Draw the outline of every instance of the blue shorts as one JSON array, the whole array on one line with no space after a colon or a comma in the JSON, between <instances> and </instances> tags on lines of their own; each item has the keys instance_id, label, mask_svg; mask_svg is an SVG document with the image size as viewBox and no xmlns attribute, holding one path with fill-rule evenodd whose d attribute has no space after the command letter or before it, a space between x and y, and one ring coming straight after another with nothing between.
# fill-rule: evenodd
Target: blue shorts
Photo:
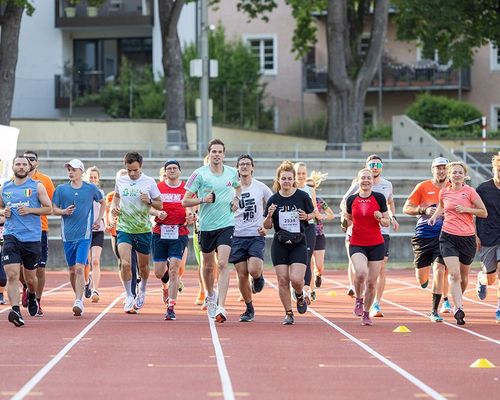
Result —
<instances>
[{"instance_id":1,"label":"blue shorts","mask_svg":"<svg viewBox=\"0 0 500 400\"><path fill-rule=\"evenodd\" d=\"M261 236L255 237L233 237L231 251L229 259L229 262L235 264L245 261L252 257L255 257L263 260L264 258L265 238Z\"/></svg>"},{"instance_id":2,"label":"blue shorts","mask_svg":"<svg viewBox=\"0 0 500 400\"><path fill-rule=\"evenodd\" d=\"M175 258L180 260L183 258L183 254L188 242L188 235L179 236L178 239L161 239L161 236L158 234L153 234L152 244L153 250L153 262L162 262L167 261L168 258Z\"/></svg>"},{"instance_id":3,"label":"blue shorts","mask_svg":"<svg viewBox=\"0 0 500 400\"><path fill-rule=\"evenodd\" d=\"M82 240L70 241L63 243L65 255L67 263L70 268L78 264L86 265L87 264L90 247L91 243L91 239L80 239Z\"/></svg>"},{"instance_id":4,"label":"blue shorts","mask_svg":"<svg viewBox=\"0 0 500 400\"><path fill-rule=\"evenodd\" d=\"M152 233L150 232L136 234L128 233L121 231L117 231L117 244L123 243L127 243L131 245L133 250L143 254L150 254L151 248L151 239Z\"/></svg>"}]
</instances>

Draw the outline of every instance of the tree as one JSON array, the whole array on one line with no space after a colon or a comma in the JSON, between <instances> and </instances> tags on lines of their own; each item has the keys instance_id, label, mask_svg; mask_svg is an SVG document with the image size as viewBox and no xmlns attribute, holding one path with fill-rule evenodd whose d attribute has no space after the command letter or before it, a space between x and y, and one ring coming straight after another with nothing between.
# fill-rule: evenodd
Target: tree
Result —
<instances>
[{"instance_id":1,"label":"tree","mask_svg":"<svg viewBox=\"0 0 500 400\"><path fill-rule=\"evenodd\" d=\"M10 125L15 84L15 77L18 54L18 49L19 35L22 16L25 10L30 17L34 11L34 7L26 0L0 0L0 125Z\"/></svg>"}]
</instances>

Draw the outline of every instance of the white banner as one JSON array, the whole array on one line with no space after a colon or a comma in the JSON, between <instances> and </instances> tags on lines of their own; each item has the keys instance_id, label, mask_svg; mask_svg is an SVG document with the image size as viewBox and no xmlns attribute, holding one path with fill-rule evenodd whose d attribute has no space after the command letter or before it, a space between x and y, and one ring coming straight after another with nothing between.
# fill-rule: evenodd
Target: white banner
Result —
<instances>
[{"instance_id":1,"label":"white banner","mask_svg":"<svg viewBox=\"0 0 500 400\"><path fill-rule=\"evenodd\" d=\"M0 125L0 186L7 180L11 178L13 173L12 168L12 164L13 160L16 155L18 137L19 133L19 129L14 127Z\"/></svg>"}]
</instances>

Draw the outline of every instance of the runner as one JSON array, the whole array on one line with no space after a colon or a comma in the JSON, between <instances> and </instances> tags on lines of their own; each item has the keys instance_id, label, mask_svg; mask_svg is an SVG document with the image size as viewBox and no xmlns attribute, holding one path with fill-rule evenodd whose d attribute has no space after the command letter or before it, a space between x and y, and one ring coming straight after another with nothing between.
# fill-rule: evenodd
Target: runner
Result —
<instances>
[{"instance_id":1,"label":"runner","mask_svg":"<svg viewBox=\"0 0 500 400\"><path fill-rule=\"evenodd\" d=\"M286 159L277 169L273 188L276 193L268 200L264 214L266 217L262 225L266 229L274 228L275 232L272 244L271 253L272 262L276 272L279 288L279 296L286 313L283 321L284 325L294 325L294 316L291 304L290 283L297 299L296 307L299 314L304 314L307 310L307 303L304 291L304 277L308 255L305 234L309 220L315 217L315 211L310 197L304 192L296 188L296 174L293 164Z\"/></svg>"},{"instance_id":2,"label":"runner","mask_svg":"<svg viewBox=\"0 0 500 400\"><path fill-rule=\"evenodd\" d=\"M115 193L111 208L112 216L119 217L117 225L117 237L118 249L121 261L121 277L126 293L124 312L134 314L143 307L145 299L147 282L149 275L149 257L151 246L151 225L149 214L150 207L160 210L162 206L159 190L153 178L145 175L142 171L143 156L136 152L128 152L124 158L124 164L128 174L120 177L116 180ZM138 292L134 300L132 289L131 254L132 249L137 252L139 270L141 279Z\"/></svg>"},{"instance_id":3,"label":"runner","mask_svg":"<svg viewBox=\"0 0 500 400\"><path fill-rule=\"evenodd\" d=\"M352 235L350 239L349 252L355 271L355 278L354 282L356 298L354 314L362 317L362 325L372 326L369 311L375 298L377 282L384 258L385 250L384 240L379 226L389 227L390 221L386 197L381 193L372 191L374 179L372 169L364 168L358 174L359 192L348 197L346 204L346 211L344 216L347 220L352 221Z\"/></svg>"},{"instance_id":4,"label":"runner","mask_svg":"<svg viewBox=\"0 0 500 400\"><path fill-rule=\"evenodd\" d=\"M433 265L432 304L432 308L429 318L434 322L440 322L444 319L438 313L439 305L442 295L444 289L446 299L447 289L447 279L446 268L439 247L439 237L443 221L442 217L436 221L435 226L430 226L428 223L429 218L433 215L439 202L439 193L447 184L447 166L449 162L446 158L438 157L433 160L431 167L433 178L419 183L414 189L404 204L403 211L407 215L418 216L415 232L415 236L412 239L412 245L414 253L414 262L417 281L424 290L428 285L431 265Z\"/></svg>"},{"instance_id":5,"label":"runner","mask_svg":"<svg viewBox=\"0 0 500 400\"><path fill-rule=\"evenodd\" d=\"M61 216L61 231L65 255L69 270L70 281L75 294L75 301L73 307L73 316L81 316L84 311L83 299L85 287L84 270L89 254L92 236L92 230L99 228L99 223L93 223L102 219L106 208L102 192L93 184L82 181L85 169L83 163L76 158L63 165L67 170L69 182L57 186L53 199L53 211L55 215ZM100 203L99 213L96 218L93 214L93 201Z\"/></svg>"},{"instance_id":6,"label":"runner","mask_svg":"<svg viewBox=\"0 0 500 400\"><path fill-rule=\"evenodd\" d=\"M477 192L485 204L488 215L486 219L480 218L476 219L477 233L477 242L482 263L482 270L478 273L477 280L477 295L482 301L487 297L487 285L493 285L495 281L495 271L499 278L497 289L497 299L496 322L500 324L500 155L497 155L492 158L492 168L493 178L484 182L477 188Z\"/></svg>"},{"instance_id":7,"label":"runner","mask_svg":"<svg viewBox=\"0 0 500 400\"><path fill-rule=\"evenodd\" d=\"M246 311L240 315L240 322L250 322L254 320L255 313L252 301L252 293L258 293L262 291L265 281L263 275L265 240L266 230L262 227L264 206L272 195L272 191L263 183L253 178L254 166L253 158L246 153L238 157L236 166L240 177L241 197L238 209L235 213L235 229L229 262L234 264L238 275L238 284L240 292L246 305Z\"/></svg>"},{"instance_id":8,"label":"runner","mask_svg":"<svg viewBox=\"0 0 500 400\"><path fill-rule=\"evenodd\" d=\"M2 214L0 214L0 305L5 305L6 301L4 297L4 289L7 283L7 277L5 273L1 259L1 254L3 246L3 233L5 221L5 216Z\"/></svg>"},{"instance_id":9,"label":"runner","mask_svg":"<svg viewBox=\"0 0 500 400\"><path fill-rule=\"evenodd\" d=\"M455 305L454 316L458 325L465 325L463 306L463 300L462 296L468 285L468 277L470 266L475 256L476 246L475 226L473 216L484 218L488 217L484 203L473 188L464 184L467 172L467 166L461 162L453 162L448 164L448 178L451 182L451 186L443 188L440 193L438 207L427 223L432 226L436 225L439 218L444 214L444 219L439 240L440 244L440 251L448 270L450 282L450 291Z\"/></svg>"},{"instance_id":10,"label":"runner","mask_svg":"<svg viewBox=\"0 0 500 400\"><path fill-rule=\"evenodd\" d=\"M222 323L228 318L224 307L229 284L229 274L228 259L230 254L234 227L234 211L238 209L241 191L238 180L238 175L236 169L223 164L225 153L225 144L219 139L212 139L208 146L209 164L199 168L191 175L186 185L186 194L182 202L183 207L193 207L201 204L199 212L200 230L200 245L203 257L203 264L202 273L207 295L206 301L208 314L211 318L215 318L217 322ZM218 286L218 294L214 287L216 265L219 271Z\"/></svg>"},{"instance_id":11,"label":"runner","mask_svg":"<svg viewBox=\"0 0 500 400\"><path fill-rule=\"evenodd\" d=\"M315 288L320 288L322 283L322 276L324 269L324 262L326 250L326 238L324 232L324 222L333 220L335 216L332 210L326 202L318 196L316 198L318 212L316 216L315 234L316 234L315 246L312 259L313 263L315 279ZM311 293L312 295L312 300L316 300L316 293L314 289Z\"/></svg>"},{"instance_id":12,"label":"runner","mask_svg":"<svg viewBox=\"0 0 500 400\"><path fill-rule=\"evenodd\" d=\"M169 277L168 282L168 295L163 299L167 306L164 320L176 320L175 308L180 279L179 270L188 241L189 230L186 225L193 223L193 214L190 208L184 209L182 205L182 200L186 192L185 185L180 179L181 168L178 160L168 160L165 164L166 180L159 182L157 186L161 194L162 210L151 210L152 215L156 216L152 239L153 255L156 276L165 285L165 275Z\"/></svg>"},{"instance_id":13,"label":"runner","mask_svg":"<svg viewBox=\"0 0 500 400\"><path fill-rule=\"evenodd\" d=\"M35 181L29 177L31 166L26 157L21 156L14 159L13 164L14 179L5 183L1 189L0 206L5 217L4 234L4 245L2 251L2 262L7 278L7 294L12 307L7 319L17 327L24 325L24 321L19 306L19 277L21 269L21 263L28 290L28 311L31 316L36 316L39 306L36 297L37 279L36 270L41 256L41 222L40 215L47 215L51 213L51 203L45 187L39 182Z\"/></svg>"}]
</instances>

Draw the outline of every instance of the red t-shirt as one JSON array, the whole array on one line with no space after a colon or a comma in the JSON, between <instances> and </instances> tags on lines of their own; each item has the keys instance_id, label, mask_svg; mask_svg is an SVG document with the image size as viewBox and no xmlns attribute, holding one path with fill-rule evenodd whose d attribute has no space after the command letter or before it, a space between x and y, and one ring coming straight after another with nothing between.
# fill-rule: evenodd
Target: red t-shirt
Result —
<instances>
[{"instance_id":1,"label":"red t-shirt","mask_svg":"<svg viewBox=\"0 0 500 400\"><path fill-rule=\"evenodd\" d=\"M444 208L444 221L442 231L451 234L459 236L471 236L475 235L475 225L473 215L468 213L456 213L456 205L461 205L468 208L475 208L474 203L478 199L480 198L475 189L465 184L460 190L453 190L450 186L440 191L440 200L443 204Z\"/></svg>"},{"instance_id":2,"label":"red t-shirt","mask_svg":"<svg viewBox=\"0 0 500 400\"><path fill-rule=\"evenodd\" d=\"M384 240L381 232L379 223L374 216L374 211L379 211L382 213L387 211L387 203L384 195L377 192L372 192L370 196L366 198L361 197L357 194L352 195L347 199L346 206L347 213L351 214L353 223L352 234L350 241L350 245L363 246L373 246L383 244Z\"/></svg>"},{"instance_id":3,"label":"red t-shirt","mask_svg":"<svg viewBox=\"0 0 500 400\"><path fill-rule=\"evenodd\" d=\"M179 226L179 236L189 235L189 229L184 225L186 221L186 212L181 203L186 191L184 182L181 182L179 186L175 187L171 187L165 182L160 182L157 184L163 205L163 209L167 214L167 216L163 221L157 217L155 219L155 225L152 232L161 235L161 225L175 225Z\"/></svg>"}]
</instances>

